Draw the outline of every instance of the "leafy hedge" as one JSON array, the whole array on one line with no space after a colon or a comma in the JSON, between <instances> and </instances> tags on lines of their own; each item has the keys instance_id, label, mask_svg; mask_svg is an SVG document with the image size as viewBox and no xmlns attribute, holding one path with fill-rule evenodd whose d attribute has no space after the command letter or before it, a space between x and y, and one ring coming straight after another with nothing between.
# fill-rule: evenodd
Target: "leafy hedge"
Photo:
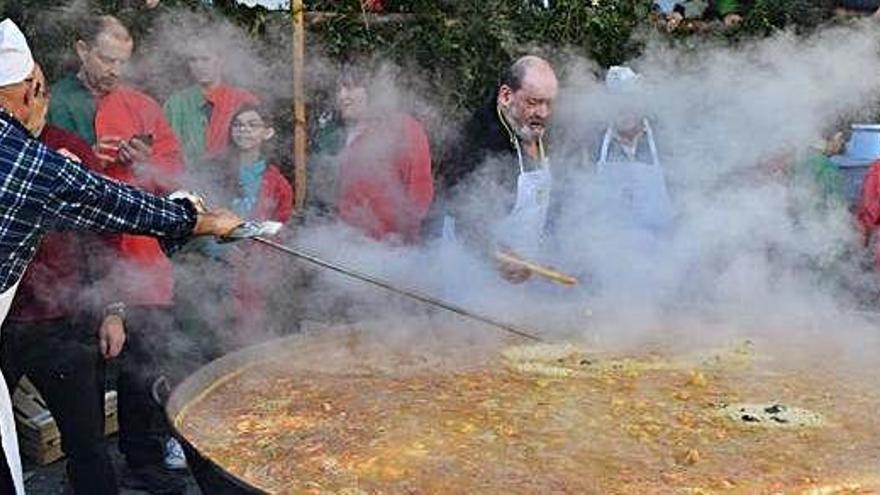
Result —
<instances>
[{"instance_id":1,"label":"leafy hedge","mask_svg":"<svg viewBox=\"0 0 880 495\"><path fill-rule=\"evenodd\" d=\"M571 55L587 56L604 67L625 62L639 54L646 36L651 30L652 0L554 0L550 9L543 8L537 0L392 0L386 2L386 11L413 14L405 22L365 23L359 0L335 1L316 1L306 3L309 10L335 11L337 16L311 27L309 35L329 57L341 59L356 54L369 54L392 60L404 67L415 67L434 84L434 88L452 108L470 109L476 106L495 83L500 70L523 51L536 51L559 63ZM693 36L722 38L734 43L744 38L768 35L779 29L793 28L800 32L807 32L832 19L833 0L754 0L741 26L736 29L684 34L668 37L670 43L691 43Z\"/></svg>"},{"instance_id":2,"label":"leafy hedge","mask_svg":"<svg viewBox=\"0 0 880 495\"><path fill-rule=\"evenodd\" d=\"M407 2L389 2L388 10L413 14L402 22L364 23L359 1L333 2L338 15L313 27L309 33L330 57L343 58L356 54L376 55L405 67L417 66L455 108L473 108L494 84L500 71L516 56L528 50L542 52L549 58L557 60L570 54L570 49L589 56L604 66L625 61L638 53L640 44L632 35L649 16L651 0L624 0L593 2L582 0L557 0L551 10L525 1L505 0L414 0ZM330 7L316 2L313 8L319 10ZM555 51L563 46L566 51Z\"/></svg>"},{"instance_id":3,"label":"leafy hedge","mask_svg":"<svg viewBox=\"0 0 880 495\"><path fill-rule=\"evenodd\" d=\"M420 77L419 93L431 94L431 104L444 109L443 118L458 118L481 103L494 86L501 70L516 56L527 51L540 53L555 62L564 62L571 56L588 57L602 66L622 63L638 55L651 25L651 0L552 0L550 9L543 8L539 0L385 0L386 11L404 16L366 16L359 0L306 0L306 11L331 13L320 22L309 23L307 59L341 61L354 56L370 56L392 61ZM231 0L162 0L159 9L144 10L143 0L91 0L94 9L118 15L132 28L137 39L143 39L161 13L180 8L203 11L229 18L262 44L264 57L274 64L290 64L290 18L287 12L271 12L261 7L249 8ZM64 67L72 41L70 0L0 0L0 13L19 21L32 39L50 80L55 79ZM829 20L835 0L754 0L741 27L734 30L679 34L667 37L670 43L690 43L692 37L709 36L735 43L744 37L768 35L776 30L792 27L805 32ZM309 66L312 129L329 107L325 81L331 74ZM290 113L282 111L278 122L281 136L287 136L292 125ZM289 98L277 101L281 108L289 108ZM86 0L78 0L72 4L82 6ZM290 143L278 143L285 149Z\"/></svg>"},{"instance_id":4,"label":"leafy hedge","mask_svg":"<svg viewBox=\"0 0 880 495\"><path fill-rule=\"evenodd\" d=\"M364 16L360 0L306 0L306 10L334 13L323 21L311 25L309 31L310 51L338 59L359 55L375 55L407 67L415 67L432 82L444 100L456 108L473 108L495 82L499 70L520 52L536 50L557 61L572 54L588 56L602 66L621 63L638 54L642 46L640 33L648 30L652 0L553 0L550 9L543 8L539 0L385 0L387 12L410 14L406 19L381 22ZM250 8L231 0L162 0L159 9L149 10L142 8L143 0L92 0L91 5L99 11L116 13L128 22L138 37L148 31L153 20L168 9L181 8L212 10L234 21L255 37L271 44L279 40L271 34L271 26L290 22L286 12L270 12L261 7ZM0 0L0 11L21 22L32 36L46 42L38 44L38 54L46 63L50 76L54 76L63 61L58 45L69 46L71 33L64 27L65 11L71 11L70 0ZM741 29L724 35L735 40L743 36L762 35L792 25L809 30L827 19L835 2L831 0L755 0Z\"/></svg>"}]
</instances>

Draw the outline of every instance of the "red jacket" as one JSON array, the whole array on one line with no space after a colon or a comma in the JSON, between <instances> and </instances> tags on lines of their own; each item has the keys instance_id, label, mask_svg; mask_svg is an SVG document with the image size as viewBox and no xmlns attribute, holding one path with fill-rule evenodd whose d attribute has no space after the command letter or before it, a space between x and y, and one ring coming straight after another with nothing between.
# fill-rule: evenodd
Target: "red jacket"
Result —
<instances>
[{"instance_id":1,"label":"red jacket","mask_svg":"<svg viewBox=\"0 0 880 495\"><path fill-rule=\"evenodd\" d=\"M249 335L255 332L265 332L264 318L266 309L267 290L279 285L279 271L275 268L287 260L280 259L274 251L253 243L248 244L240 243L229 261L234 267L233 299L238 328L243 334L241 344L251 341ZM292 215L294 194L291 185L274 164L269 164L263 175L257 201L253 209L247 217L254 220L270 220L286 223Z\"/></svg>"},{"instance_id":2,"label":"red jacket","mask_svg":"<svg viewBox=\"0 0 880 495\"><path fill-rule=\"evenodd\" d=\"M871 243L873 238L873 246L875 258L875 265L880 271L880 245L874 235L880 225L880 160L873 162L863 181L861 194L857 210L857 218L863 233L866 244Z\"/></svg>"},{"instance_id":3,"label":"red jacket","mask_svg":"<svg viewBox=\"0 0 880 495\"><path fill-rule=\"evenodd\" d=\"M86 259L81 234L70 232L56 232L52 231L44 236L34 258L29 265L21 281L8 317L10 321L30 322L69 317L80 313L89 306L89 302L83 293L86 286ZM56 150L66 150L77 156L86 167L93 170L99 170L101 166L100 161L87 143L76 135L53 126L47 125L40 136L40 140L49 147Z\"/></svg>"},{"instance_id":4,"label":"red jacket","mask_svg":"<svg viewBox=\"0 0 880 495\"><path fill-rule=\"evenodd\" d=\"M262 220L271 220L286 223L292 215L294 200L294 192L289 182L281 173L279 168L274 164L269 163L262 178L258 199L249 219Z\"/></svg>"},{"instance_id":5,"label":"red jacket","mask_svg":"<svg viewBox=\"0 0 880 495\"><path fill-rule=\"evenodd\" d=\"M421 223L428 211L434 194L430 152L428 138L421 124L410 116L401 114L392 117L387 121L373 127L354 138L339 155L339 183L337 209L341 219L376 239L383 239L396 236L406 243L418 240Z\"/></svg>"},{"instance_id":6,"label":"red jacket","mask_svg":"<svg viewBox=\"0 0 880 495\"><path fill-rule=\"evenodd\" d=\"M150 162L146 164L127 165L117 161L107 165L105 173L111 177L154 193L163 194L171 191L177 187L176 182L184 170L180 146L174 133L157 102L145 94L126 86L122 86L98 99L95 121L96 135L99 143L103 135L128 140L137 135L151 135L153 151ZM122 234L111 237L110 243L120 255L109 274L111 286L117 287L116 298L128 304L138 306L167 306L173 304L173 277L171 264L161 249L157 240L151 237Z\"/></svg>"}]
</instances>

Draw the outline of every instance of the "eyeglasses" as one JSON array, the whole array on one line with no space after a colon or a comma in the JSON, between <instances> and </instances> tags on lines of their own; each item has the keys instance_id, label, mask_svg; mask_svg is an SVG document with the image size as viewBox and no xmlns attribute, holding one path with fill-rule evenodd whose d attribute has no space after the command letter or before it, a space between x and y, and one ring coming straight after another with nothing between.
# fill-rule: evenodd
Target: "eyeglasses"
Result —
<instances>
[{"instance_id":1,"label":"eyeglasses","mask_svg":"<svg viewBox=\"0 0 880 495\"><path fill-rule=\"evenodd\" d=\"M250 122L233 122L231 125L232 130L238 131L245 130L255 130L260 129L265 127L265 123L261 121L252 121Z\"/></svg>"}]
</instances>

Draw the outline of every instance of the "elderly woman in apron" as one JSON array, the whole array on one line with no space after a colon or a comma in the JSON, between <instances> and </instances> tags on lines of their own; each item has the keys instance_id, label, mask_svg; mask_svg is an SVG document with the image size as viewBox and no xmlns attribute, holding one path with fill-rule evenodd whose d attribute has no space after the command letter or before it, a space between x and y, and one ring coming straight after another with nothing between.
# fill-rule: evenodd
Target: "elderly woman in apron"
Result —
<instances>
[{"instance_id":1,"label":"elderly woman in apron","mask_svg":"<svg viewBox=\"0 0 880 495\"><path fill-rule=\"evenodd\" d=\"M586 196L590 203L585 230L589 232L589 269L596 289L612 297L623 295L632 302L657 302L674 284L667 276L673 220L673 208L668 192L664 171L659 158L652 129L647 119L637 120L638 128L623 131L626 137L620 136L615 126L609 126L604 135L595 165L592 186Z\"/></svg>"},{"instance_id":2,"label":"elderly woman in apron","mask_svg":"<svg viewBox=\"0 0 880 495\"><path fill-rule=\"evenodd\" d=\"M635 125L621 132L614 126L609 126L605 132L599 151L595 172L599 195L606 202L604 206L610 209L621 222L621 227L644 231L657 235L667 230L672 220L672 208L667 188L665 176L658 154L652 128L647 118L641 118Z\"/></svg>"},{"instance_id":3,"label":"elderly woman in apron","mask_svg":"<svg viewBox=\"0 0 880 495\"><path fill-rule=\"evenodd\" d=\"M595 194L604 204L600 205L606 212L615 216L621 228L658 235L669 229L673 214L664 172L659 157L652 127L648 119L633 113L623 115L605 130L595 161ZM610 94L629 98L641 91L641 77L628 67L616 66L610 68L606 76L606 86Z\"/></svg>"},{"instance_id":4,"label":"elderly woman in apron","mask_svg":"<svg viewBox=\"0 0 880 495\"><path fill-rule=\"evenodd\" d=\"M590 228L594 231L593 239L597 245L591 246L595 253L594 266L597 278L607 287L616 287L630 294L641 292L648 298L655 298L662 281L662 260L670 237L674 213L667 187L665 174L658 152L652 127L648 119L634 114L623 116L605 129L600 146L594 155L595 165L592 186L587 197L590 202ZM627 67L612 67L606 80L610 92L627 93L637 89L638 76Z\"/></svg>"}]
</instances>

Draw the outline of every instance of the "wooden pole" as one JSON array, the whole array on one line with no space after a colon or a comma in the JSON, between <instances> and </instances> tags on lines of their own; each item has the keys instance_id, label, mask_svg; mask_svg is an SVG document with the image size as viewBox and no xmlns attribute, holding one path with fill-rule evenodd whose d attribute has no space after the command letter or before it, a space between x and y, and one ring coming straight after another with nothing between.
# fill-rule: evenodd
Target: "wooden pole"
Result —
<instances>
[{"instance_id":1,"label":"wooden pole","mask_svg":"<svg viewBox=\"0 0 880 495\"><path fill-rule=\"evenodd\" d=\"M293 111L294 135L293 146L295 197L295 211L302 215L307 192L307 143L308 139L304 87L303 81L304 77L305 39L304 12L303 0L292 0L290 4L293 28Z\"/></svg>"}]
</instances>

